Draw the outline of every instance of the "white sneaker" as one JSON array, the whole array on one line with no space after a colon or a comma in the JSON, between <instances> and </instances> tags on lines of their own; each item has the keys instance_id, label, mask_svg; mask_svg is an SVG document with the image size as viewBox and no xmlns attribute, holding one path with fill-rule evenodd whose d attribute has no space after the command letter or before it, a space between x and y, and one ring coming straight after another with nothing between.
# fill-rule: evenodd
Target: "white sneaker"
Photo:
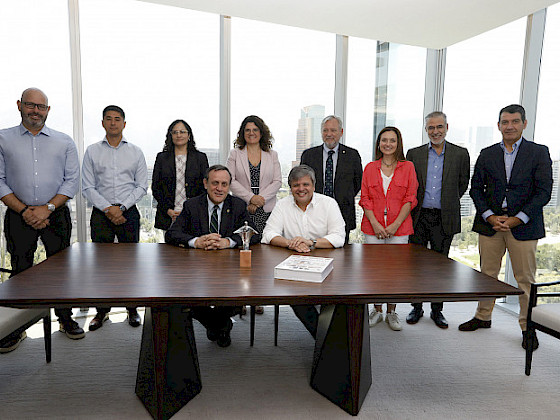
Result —
<instances>
[{"instance_id":1,"label":"white sneaker","mask_svg":"<svg viewBox=\"0 0 560 420\"><path fill-rule=\"evenodd\" d=\"M388 312L385 320L388 324L391 329L395 331L399 331L402 330L402 327L397 313L393 311L394 312Z\"/></svg>"},{"instance_id":2,"label":"white sneaker","mask_svg":"<svg viewBox=\"0 0 560 420\"><path fill-rule=\"evenodd\" d=\"M374 309L372 309L369 314L369 326L372 327L379 323L383 321L383 312L379 312Z\"/></svg>"}]
</instances>

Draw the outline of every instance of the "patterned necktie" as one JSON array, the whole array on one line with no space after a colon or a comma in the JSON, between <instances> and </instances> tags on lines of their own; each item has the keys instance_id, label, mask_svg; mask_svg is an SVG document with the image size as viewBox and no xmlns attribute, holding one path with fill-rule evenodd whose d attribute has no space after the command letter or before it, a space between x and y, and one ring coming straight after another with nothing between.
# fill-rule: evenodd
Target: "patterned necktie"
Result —
<instances>
[{"instance_id":1,"label":"patterned necktie","mask_svg":"<svg viewBox=\"0 0 560 420\"><path fill-rule=\"evenodd\" d=\"M328 153L328 157L326 163L325 173L324 194L331 197L334 197L333 173L333 157L334 151L330 150Z\"/></svg>"},{"instance_id":2,"label":"patterned necktie","mask_svg":"<svg viewBox=\"0 0 560 420\"><path fill-rule=\"evenodd\" d=\"M217 233L219 232L218 225L218 210L219 206L218 205L214 205L210 223L210 233Z\"/></svg>"}]
</instances>

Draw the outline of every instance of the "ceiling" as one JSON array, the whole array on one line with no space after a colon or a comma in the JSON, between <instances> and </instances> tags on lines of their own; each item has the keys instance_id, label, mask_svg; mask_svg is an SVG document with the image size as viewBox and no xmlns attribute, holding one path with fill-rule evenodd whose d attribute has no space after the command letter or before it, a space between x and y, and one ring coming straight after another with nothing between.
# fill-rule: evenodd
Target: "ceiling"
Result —
<instances>
[{"instance_id":1,"label":"ceiling","mask_svg":"<svg viewBox=\"0 0 560 420\"><path fill-rule=\"evenodd\" d=\"M218 14L340 34L436 49L440 49L506 24L558 2L560 0L341 0L337 1L327 0L139 0Z\"/></svg>"}]
</instances>

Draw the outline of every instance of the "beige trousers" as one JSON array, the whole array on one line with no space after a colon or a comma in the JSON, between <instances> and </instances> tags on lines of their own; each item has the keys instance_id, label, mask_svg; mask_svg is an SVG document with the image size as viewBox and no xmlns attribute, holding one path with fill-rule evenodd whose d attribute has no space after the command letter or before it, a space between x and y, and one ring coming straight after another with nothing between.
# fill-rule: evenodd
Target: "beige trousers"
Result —
<instances>
[{"instance_id":1,"label":"beige trousers","mask_svg":"<svg viewBox=\"0 0 560 420\"><path fill-rule=\"evenodd\" d=\"M519 316L519 323L522 331L526 331L528 306L530 291L530 285L535 282L536 270L536 258L537 240L532 240L522 241L515 239L511 232L498 232L492 236L479 235L479 248L481 272L497 279L501 266L502 259L507 248L509 253L514 276L520 289L524 291L524 294L519 296L520 311ZM475 317L481 320L487 321L491 320L492 311L495 303L495 299L487 299L479 301Z\"/></svg>"}]
</instances>

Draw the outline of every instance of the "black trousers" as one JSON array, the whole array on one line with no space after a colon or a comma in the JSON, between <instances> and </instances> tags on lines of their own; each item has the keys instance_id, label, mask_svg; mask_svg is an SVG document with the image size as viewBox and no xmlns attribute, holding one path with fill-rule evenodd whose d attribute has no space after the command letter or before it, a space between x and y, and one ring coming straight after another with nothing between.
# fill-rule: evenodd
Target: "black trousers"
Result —
<instances>
[{"instance_id":1,"label":"black trousers","mask_svg":"<svg viewBox=\"0 0 560 420\"><path fill-rule=\"evenodd\" d=\"M292 308L295 314L312 336L316 338L319 317L319 313L314 305L291 305Z\"/></svg>"},{"instance_id":2,"label":"black trousers","mask_svg":"<svg viewBox=\"0 0 560 420\"><path fill-rule=\"evenodd\" d=\"M69 207L65 206L61 206L52 213L49 217L49 225L43 229L36 230L25 222L22 216L11 209L7 209L4 221L4 231L7 243L7 249L11 257L11 264L13 272L11 276L15 275L33 266L34 256L37 247L38 239L41 238L45 248L47 258L64 249L70 246L71 232L72 226ZM70 317L72 314L71 308L55 309L55 314L59 317Z\"/></svg>"},{"instance_id":3,"label":"black trousers","mask_svg":"<svg viewBox=\"0 0 560 420\"><path fill-rule=\"evenodd\" d=\"M421 208L419 218L414 230L414 234L409 237L409 242L422 245L427 248L429 243L431 249L444 255L448 256L450 248L454 235L446 235L443 228L440 209L433 209ZM434 311L441 311L443 308L443 302L431 302L431 309ZM422 309L422 303L414 303L411 305L417 309Z\"/></svg>"},{"instance_id":4,"label":"black trousers","mask_svg":"<svg viewBox=\"0 0 560 420\"><path fill-rule=\"evenodd\" d=\"M198 320L206 329L216 331L222 331L229 330L230 324L230 317L240 313L241 311L241 307L222 306L209 307L211 306L205 306L203 307L191 307L190 309L193 318Z\"/></svg>"},{"instance_id":5,"label":"black trousers","mask_svg":"<svg viewBox=\"0 0 560 420\"><path fill-rule=\"evenodd\" d=\"M115 225L107 218L104 212L94 207L91 214L90 223L91 238L93 243L114 243L115 236L120 243L138 243L140 236L140 215L135 205L126 210L123 215L127 220L121 225ZM110 311L111 307L97 307L97 312L104 314ZM134 307L127 307L128 310L134 310Z\"/></svg>"}]
</instances>

